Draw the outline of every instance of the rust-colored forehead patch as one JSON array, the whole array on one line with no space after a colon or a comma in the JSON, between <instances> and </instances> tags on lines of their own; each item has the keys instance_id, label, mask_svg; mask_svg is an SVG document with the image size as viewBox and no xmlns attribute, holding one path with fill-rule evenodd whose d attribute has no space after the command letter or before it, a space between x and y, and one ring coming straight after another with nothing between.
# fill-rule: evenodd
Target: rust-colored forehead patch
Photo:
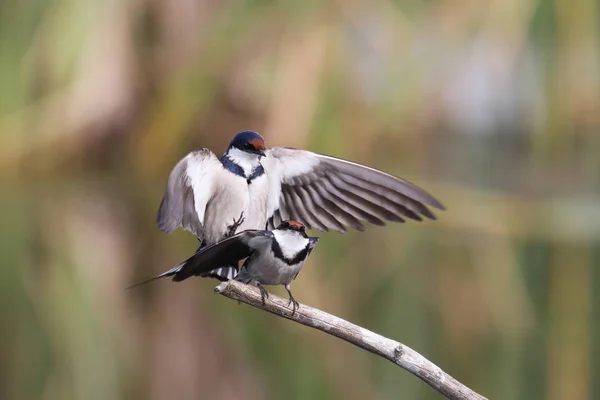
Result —
<instances>
[{"instance_id":1,"label":"rust-colored forehead patch","mask_svg":"<svg viewBox=\"0 0 600 400\"><path fill-rule=\"evenodd\" d=\"M252 140L249 142L256 150L263 150L265 149L265 145L264 140L260 139L261 138L257 138Z\"/></svg>"},{"instance_id":2,"label":"rust-colored forehead patch","mask_svg":"<svg viewBox=\"0 0 600 400\"><path fill-rule=\"evenodd\" d=\"M300 223L296 221L290 220L287 221L290 226L293 226L299 229L302 229L303 227L304 226Z\"/></svg>"}]
</instances>

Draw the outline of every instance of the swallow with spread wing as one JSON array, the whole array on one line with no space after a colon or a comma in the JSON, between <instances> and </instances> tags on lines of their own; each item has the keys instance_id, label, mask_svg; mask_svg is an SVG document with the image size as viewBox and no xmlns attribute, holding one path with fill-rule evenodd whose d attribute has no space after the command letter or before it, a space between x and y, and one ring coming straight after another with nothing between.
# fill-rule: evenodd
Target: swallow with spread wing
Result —
<instances>
[{"instance_id":1,"label":"swallow with spread wing","mask_svg":"<svg viewBox=\"0 0 600 400\"><path fill-rule=\"evenodd\" d=\"M284 220L293 219L307 227L327 231L345 232L348 227L364 231L364 221L377 225L385 225L385 221L404 222L406 217L420 222L423 218L436 219L428 206L443 210L443 205L431 195L408 181L360 164L303 150L281 147L266 149L263 137L254 131L242 131L234 137L224 155L219 158L209 149L200 149L190 153L176 164L170 175L157 217L158 227L168 234L180 227L195 234L201 242L201 248L217 243L238 229L272 229ZM237 266L232 264L201 275L229 279L237 273ZM235 219L243 213L243 218Z\"/></svg>"}]
</instances>

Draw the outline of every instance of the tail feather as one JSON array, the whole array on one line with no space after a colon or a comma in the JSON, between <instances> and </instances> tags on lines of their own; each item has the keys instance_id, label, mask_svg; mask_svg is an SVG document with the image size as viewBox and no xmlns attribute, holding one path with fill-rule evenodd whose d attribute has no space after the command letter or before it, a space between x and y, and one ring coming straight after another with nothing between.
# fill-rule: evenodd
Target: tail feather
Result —
<instances>
[{"instance_id":1,"label":"tail feather","mask_svg":"<svg viewBox=\"0 0 600 400\"><path fill-rule=\"evenodd\" d=\"M226 281L234 279L238 274L238 269L237 265L231 265L227 266L224 266L214 270L208 272L197 274L196 276L211 278L217 279L221 281ZM128 287L125 290L131 289L148 283L165 277L175 276L186 264L186 261L169 270L156 276Z\"/></svg>"},{"instance_id":2,"label":"tail feather","mask_svg":"<svg viewBox=\"0 0 600 400\"><path fill-rule=\"evenodd\" d=\"M159 279L164 277L173 276L186 264L182 263L165 272L146 280L133 285L126 288L125 290L128 290L139 286Z\"/></svg>"},{"instance_id":3,"label":"tail feather","mask_svg":"<svg viewBox=\"0 0 600 400\"><path fill-rule=\"evenodd\" d=\"M169 270L161 274L126 288L126 290L148 283L161 278L172 276L174 282L179 282L192 276L196 276L214 278L223 281L234 279L238 273L238 263L225 265L221 267L207 271L206 268L211 266L200 264L197 255L204 249L205 245L200 245L195 254L183 262ZM186 267L186 272L179 275L176 275Z\"/></svg>"},{"instance_id":4,"label":"tail feather","mask_svg":"<svg viewBox=\"0 0 600 400\"><path fill-rule=\"evenodd\" d=\"M238 272L238 267L235 265L227 265L229 266L224 266L208 272L197 275L203 277L208 277L217 279L221 281L227 281L233 279L237 276Z\"/></svg>"}]
</instances>

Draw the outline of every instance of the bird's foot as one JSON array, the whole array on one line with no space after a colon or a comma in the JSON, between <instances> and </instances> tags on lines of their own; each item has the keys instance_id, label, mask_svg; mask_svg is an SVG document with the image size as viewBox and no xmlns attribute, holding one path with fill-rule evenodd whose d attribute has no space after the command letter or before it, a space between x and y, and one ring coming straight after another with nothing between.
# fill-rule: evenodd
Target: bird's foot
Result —
<instances>
[{"instance_id":1,"label":"bird's foot","mask_svg":"<svg viewBox=\"0 0 600 400\"><path fill-rule=\"evenodd\" d=\"M286 291L288 292L289 296L288 308L289 307L291 303L292 307L292 316L294 315L296 310L299 309L300 304L296 301L291 292L289 288L289 287L286 286Z\"/></svg>"},{"instance_id":2,"label":"bird's foot","mask_svg":"<svg viewBox=\"0 0 600 400\"><path fill-rule=\"evenodd\" d=\"M256 284L259 289L261 293L261 297L262 305L265 306L265 299L267 299L269 298L269 294L267 291L260 283L256 282Z\"/></svg>"},{"instance_id":3,"label":"bird's foot","mask_svg":"<svg viewBox=\"0 0 600 400\"><path fill-rule=\"evenodd\" d=\"M233 224L228 227L228 231L225 235L225 238L233 236L236 232L238 228L242 225L245 219L244 214L244 212L242 211L239 218L236 221L235 217L233 220Z\"/></svg>"}]
</instances>

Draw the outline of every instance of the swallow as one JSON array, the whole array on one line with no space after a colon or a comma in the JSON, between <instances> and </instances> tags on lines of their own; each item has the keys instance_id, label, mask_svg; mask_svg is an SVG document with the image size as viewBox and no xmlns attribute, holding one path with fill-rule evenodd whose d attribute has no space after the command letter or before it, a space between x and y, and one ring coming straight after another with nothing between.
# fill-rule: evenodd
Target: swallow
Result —
<instances>
[{"instance_id":1,"label":"swallow","mask_svg":"<svg viewBox=\"0 0 600 400\"><path fill-rule=\"evenodd\" d=\"M320 238L307 236L304 225L296 221L287 220L280 223L275 230L248 230L229 236L223 240L200 249L192 256L177 266L155 277L130 287L138 286L160 278L171 277L173 281L180 282L194 276L202 276L224 265L231 265L245 259L242 268L234 279L247 284L252 282L261 290L262 304L269 295L263 285L283 285L290 296L288 306L292 303L292 316L300 305L291 294L290 284L297 276L311 252L318 242Z\"/></svg>"},{"instance_id":2,"label":"swallow","mask_svg":"<svg viewBox=\"0 0 600 400\"><path fill-rule=\"evenodd\" d=\"M158 227L165 233L171 233L180 227L197 235L202 247L214 244L237 231L272 229L285 220L296 220L308 229L343 232L349 228L365 230L364 222L382 226L388 221L403 223L406 218L418 221L436 218L428 206L444 211L444 206L430 194L408 181L370 167L353 162L304 150L285 147L265 148L264 137L253 131L244 131L236 134L221 158L208 149L199 149L191 152L176 164L169 177L165 193L157 214ZM238 272L234 264L204 276L228 278Z\"/></svg>"}]
</instances>

